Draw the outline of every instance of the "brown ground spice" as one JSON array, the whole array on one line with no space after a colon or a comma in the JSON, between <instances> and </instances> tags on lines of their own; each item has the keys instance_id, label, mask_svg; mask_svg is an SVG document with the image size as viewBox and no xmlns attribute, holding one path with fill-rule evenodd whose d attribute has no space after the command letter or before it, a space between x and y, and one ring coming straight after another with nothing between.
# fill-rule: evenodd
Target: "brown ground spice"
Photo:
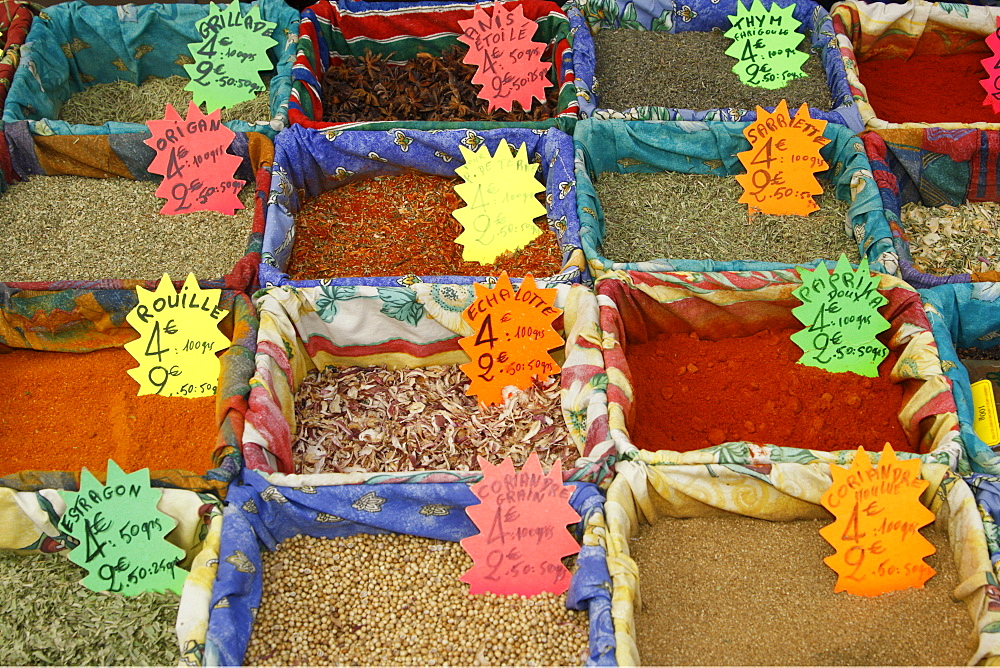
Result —
<instances>
[{"instance_id":1,"label":"brown ground spice","mask_svg":"<svg viewBox=\"0 0 1000 668\"><path fill-rule=\"evenodd\" d=\"M690 451L735 440L824 451L866 449L880 452L887 440L896 451L913 452L898 420L904 389L887 378L897 356L891 351L880 367L880 377L869 378L850 373L832 373L797 363L803 352L789 337L795 330L774 331L763 331L749 337L723 339L719 341L701 340L694 334L669 334L644 344L629 343L626 358L633 376L634 426L629 430L633 443L640 449Z\"/></svg>"},{"instance_id":2,"label":"brown ground spice","mask_svg":"<svg viewBox=\"0 0 1000 668\"><path fill-rule=\"evenodd\" d=\"M214 397L191 399L180 397L136 396L138 385L125 371L138 365L125 349L111 348L87 353L46 352L18 349L0 356L0 440L0 476L25 471L76 471L85 466L93 472L106 470L108 458L114 459L127 473L148 467L151 471L177 469L202 474L212 467L212 457L217 435Z\"/></svg>"},{"instance_id":3,"label":"brown ground spice","mask_svg":"<svg viewBox=\"0 0 1000 668\"><path fill-rule=\"evenodd\" d=\"M933 524L920 531L938 550L924 560L938 571L921 589L910 589L868 598L833 592L837 575L821 560L835 551L817 532L833 520L774 522L735 515L680 520L667 518L645 527L629 546L638 565L643 607L635 616L639 652L644 665L800 665L804 666L963 665L973 656L978 639L965 605L951 597L959 582L946 527Z\"/></svg>"},{"instance_id":4,"label":"brown ground spice","mask_svg":"<svg viewBox=\"0 0 1000 668\"><path fill-rule=\"evenodd\" d=\"M455 241L464 229L452 212L466 205L453 188L462 180L418 173L408 173L394 176L381 176L351 183L308 200L295 217L296 235L288 270L291 279L307 279L415 274L472 276L497 275L506 270L513 277L530 273L537 277L552 276L561 270L562 258L554 232L550 230L545 215L534 220L543 233L523 249L501 256L495 263L487 265L462 260L463 247Z\"/></svg>"}]
</instances>

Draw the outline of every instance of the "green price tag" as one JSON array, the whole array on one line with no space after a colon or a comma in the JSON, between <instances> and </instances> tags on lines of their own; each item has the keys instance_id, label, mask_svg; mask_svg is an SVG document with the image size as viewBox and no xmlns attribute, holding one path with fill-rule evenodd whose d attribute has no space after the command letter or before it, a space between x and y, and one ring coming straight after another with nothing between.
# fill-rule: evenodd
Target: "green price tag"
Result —
<instances>
[{"instance_id":1,"label":"green price tag","mask_svg":"<svg viewBox=\"0 0 1000 668\"><path fill-rule=\"evenodd\" d=\"M273 68L266 51L278 42L271 37L276 23L261 20L259 5L253 5L246 15L241 15L239 2L231 2L224 11L216 4L209 4L209 15L195 24L202 41L188 44L195 63L183 65L191 80L185 88L193 93L194 101L199 106L204 103L208 113L220 108L229 108L239 103L253 99L257 93L265 88L259 72Z\"/></svg>"},{"instance_id":2,"label":"green price tag","mask_svg":"<svg viewBox=\"0 0 1000 668\"><path fill-rule=\"evenodd\" d=\"M68 507L60 522L60 528L80 543L69 554L70 560L86 569L88 574L81 583L88 589L134 595L147 591L173 591L179 593L188 574L176 564L184 557L184 550L164 540L164 536L175 528L176 521L156 508L162 492L150 488L149 469L144 469L127 475L113 460L108 461L107 485L102 485L85 467L82 471L80 491L62 493Z\"/></svg>"},{"instance_id":3,"label":"green price tag","mask_svg":"<svg viewBox=\"0 0 1000 668\"><path fill-rule=\"evenodd\" d=\"M796 30L802 23L792 16L795 7L794 3L783 9L773 2L770 10L766 10L760 0L754 0L749 10L741 2L737 2L737 15L728 17L733 27L724 34L735 42L724 52L738 60L732 69L744 84L767 89L783 88L791 80L807 76L802 70L802 65L810 56L796 48L805 36Z\"/></svg>"},{"instance_id":4,"label":"green price tag","mask_svg":"<svg viewBox=\"0 0 1000 668\"><path fill-rule=\"evenodd\" d=\"M888 356L888 349L874 337L890 327L889 322L876 310L889 301L876 290L880 280L870 272L867 258L862 259L857 271L853 270L846 257L842 253L831 276L825 263L821 263L814 271L798 268L804 284L792 292L804 303L791 312L806 328L794 333L791 338L804 352L798 363L824 369L830 372L852 372L869 377L878 376L878 365Z\"/></svg>"}]
</instances>

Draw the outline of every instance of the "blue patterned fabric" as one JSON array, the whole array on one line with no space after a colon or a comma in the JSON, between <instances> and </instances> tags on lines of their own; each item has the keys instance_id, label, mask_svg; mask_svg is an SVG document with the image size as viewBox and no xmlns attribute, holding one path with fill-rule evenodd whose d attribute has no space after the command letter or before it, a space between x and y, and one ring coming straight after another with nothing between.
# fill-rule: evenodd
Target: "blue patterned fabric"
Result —
<instances>
[{"instance_id":1,"label":"blue patterned fabric","mask_svg":"<svg viewBox=\"0 0 1000 668\"><path fill-rule=\"evenodd\" d=\"M58 120L61 107L71 95L92 85L122 80L140 84L150 77L189 76L181 65L193 62L187 44L201 40L194 23L208 15L208 5L167 3L146 5L92 6L81 0L72 0L48 8L34 21L21 52L21 61L15 73L3 111L3 122L29 121L33 135L112 134L146 131L145 124L109 122L99 126L72 124ZM262 20L277 23L271 36L279 43L267 51L275 68L269 84L272 117L287 125L287 107L291 89L291 69L294 58L299 18L297 12L281 0L258 0L252 4L241 3L241 12L246 13L253 4L260 4ZM267 122L253 124L243 121L232 121L225 124L236 132L258 131L273 136L276 130Z\"/></svg>"},{"instance_id":2,"label":"blue patterned fabric","mask_svg":"<svg viewBox=\"0 0 1000 668\"><path fill-rule=\"evenodd\" d=\"M918 290L922 298L937 346L943 369L951 383L958 411L962 437L973 471L1000 475L1000 457L976 435L973 426L973 407L969 375L964 365L959 361L956 348L991 348L1000 342L1000 310L996 302L1000 294L1000 283L956 283Z\"/></svg>"},{"instance_id":3,"label":"blue patterned fabric","mask_svg":"<svg viewBox=\"0 0 1000 668\"><path fill-rule=\"evenodd\" d=\"M589 281L582 255L576 204L571 138L556 128L542 129L510 128L491 130L314 130L295 125L278 135L275 141L275 153L259 280L262 286L370 285L385 286L404 286L405 276L330 279L320 276L310 280L291 280L285 272L294 242L294 217L306 199L362 178L401 173L407 169L440 176L454 176L456 168L465 164L459 147L475 150L484 145L493 154L502 138L515 147L526 144L529 159L541 160L541 174L546 186L546 206L550 227L554 230L562 251L563 272L547 280L566 282ZM453 276L420 277L423 282L467 284L486 281L485 277Z\"/></svg>"},{"instance_id":4,"label":"blue patterned fabric","mask_svg":"<svg viewBox=\"0 0 1000 668\"><path fill-rule=\"evenodd\" d=\"M1000 566L1000 526L1000 475L972 474L963 478L971 489L974 495L983 520L986 539L991 561L996 569Z\"/></svg>"},{"instance_id":5,"label":"blue patterned fabric","mask_svg":"<svg viewBox=\"0 0 1000 668\"><path fill-rule=\"evenodd\" d=\"M326 538L367 533L400 533L456 542L478 532L463 509L478 502L468 485L460 483L394 483L292 488L272 486L256 472L245 471L242 485L230 487L224 514L218 573L213 588L206 646L206 665L242 665L262 591L261 547L271 550L282 541L298 534ZM610 611L611 583L603 547L589 546L583 548L566 603L575 609L589 609L591 633L589 665L614 665L615 640ZM595 484L578 483L570 502L585 521L594 513L603 513L603 497Z\"/></svg>"},{"instance_id":6,"label":"blue patterned fabric","mask_svg":"<svg viewBox=\"0 0 1000 668\"><path fill-rule=\"evenodd\" d=\"M571 44L581 118L594 118L631 120L756 121L756 110L726 109L696 110L648 106L637 106L627 110L613 110L600 107L600 97L595 90L595 48L590 29L632 29L673 33L690 31L703 32L730 29L729 16L736 13L736 0L570 0L563 6L571 24ZM831 94L832 112L810 108L811 117L847 126L856 133L865 129L860 114L855 106L834 32L832 20L827 10L811 0L778 0L777 4L782 7L795 4L793 17L802 23L813 53L820 54ZM678 67L697 67L697 63L678 63Z\"/></svg>"}]
</instances>

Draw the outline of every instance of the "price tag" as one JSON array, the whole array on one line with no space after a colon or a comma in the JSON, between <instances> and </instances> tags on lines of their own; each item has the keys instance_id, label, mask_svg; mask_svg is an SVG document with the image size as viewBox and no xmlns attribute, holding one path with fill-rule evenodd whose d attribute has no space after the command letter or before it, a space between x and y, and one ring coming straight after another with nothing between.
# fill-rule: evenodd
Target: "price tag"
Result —
<instances>
[{"instance_id":1,"label":"price tag","mask_svg":"<svg viewBox=\"0 0 1000 668\"><path fill-rule=\"evenodd\" d=\"M1000 423L999 425L992 380L985 379L971 384L972 399L974 408L974 432L989 446L997 445L1000 441Z\"/></svg>"},{"instance_id":2,"label":"price tag","mask_svg":"<svg viewBox=\"0 0 1000 668\"><path fill-rule=\"evenodd\" d=\"M561 369L547 352L562 345L564 341L551 324L563 311L552 306L558 290L538 288L531 274L526 275L519 290L515 291L506 272L503 273L492 290L479 283L474 284L475 298L472 304L462 312L462 317L477 333L459 340L460 345L472 360L460 367L472 381L466 395L477 395L480 405L503 404L502 389L508 385L527 390L535 377L543 381Z\"/></svg>"},{"instance_id":3,"label":"price tag","mask_svg":"<svg viewBox=\"0 0 1000 668\"><path fill-rule=\"evenodd\" d=\"M126 475L114 461L108 460L107 485L102 485L86 468L82 469L80 491L61 493L68 507L59 524L60 529L78 541L79 545L69 553L69 559L89 572L82 582L87 589L133 595L148 591L172 591L180 593L187 573L178 567L177 562L184 558L184 551L165 540L164 536L175 528L176 521L156 508L162 493L150 487L148 468Z\"/></svg>"},{"instance_id":4,"label":"price tag","mask_svg":"<svg viewBox=\"0 0 1000 668\"><path fill-rule=\"evenodd\" d=\"M767 11L760 0L754 0L749 9L740 2L736 3L736 15L728 17L732 28L724 34L735 42L724 52L738 60L732 69L744 84L767 89L778 89L786 86L789 81L807 76L802 70L802 65L810 56L796 48L806 35L796 31L802 23L792 16L795 7L794 3L783 9L773 2Z\"/></svg>"},{"instance_id":5,"label":"price tag","mask_svg":"<svg viewBox=\"0 0 1000 668\"><path fill-rule=\"evenodd\" d=\"M836 553L823 560L839 575L834 592L846 591L859 596L877 596L883 593L910 588L920 588L936 572L922 560L936 551L933 546L918 530L934 520L934 514L919 502L919 498L930 482L920 479L920 459L899 460L887 442L877 467L873 469L868 454L860 447L849 470L831 464L833 484L821 498L822 505L835 515L836 521L820 530L820 534L836 549Z\"/></svg>"},{"instance_id":6,"label":"price tag","mask_svg":"<svg viewBox=\"0 0 1000 668\"><path fill-rule=\"evenodd\" d=\"M463 225L464 230L455 240L463 246L463 260L491 264L502 254L522 248L543 233L533 219L547 212L534 195L546 188L534 176L540 165L528 162L526 144L522 144L513 156L509 144L502 138L493 157L485 146L474 152L460 145L466 163L455 170L466 182L455 186L455 190L467 205L453 212L454 217Z\"/></svg>"},{"instance_id":7,"label":"price tag","mask_svg":"<svg viewBox=\"0 0 1000 668\"><path fill-rule=\"evenodd\" d=\"M579 521L580 517L568 502L576 485L564 485L562 478L561 460L556 461L548 475L543 475L537 453L531 452L520 473L516 472L509 457L496 467L482 457L478 458L483 474L483 479L470 488L481 502L465 510L479 530L480 534L461 540L461 545L473 560L474 566L459 578L470 585L470 594L493 593L499 595L515 595L532 596L545 592L563 594L570 586L571 574L561 561L562 557L578 553L580 547L567 529L567 525Z\"/></svg>"},{"instance_id":8,"label":"price tag","mask_svg":"<svg viewBox=\"0 0 1000 668\"><path fill-rule=\"evenodd\" d=\"M997 17L997 29L984 40L991 51L991 56L981 61L987 75L980 83L986 91L986 97L983 102L983 106L991 106L994 113L1000 113L1000 17Z\"/></svg>"},{"instance_id":9,"label":"price tag","mask_svg":"<svg viewBox=\"0 0 1000 668\"><path fill-rule=\"evenodd\" d=\"M227 312L218 307L221 289L200 289L193 274L189 274L179 293L175 292L168 275L164 274L155 291L136 287L139 304L126 316L126 320L140 335L139 339L125 344L125 348L139 363L139 367L128 370L128 374L140 384L138 395L153 394L169 397L179 396L193 398L216 395L221 365L216 354L230 347L230 342L217 326Z\"/></svg>"},{"instance_id":10,"label":"price tag","mask_svg":"<svg viewBox=\"0 0 1000 668\"><path fill-rule=\"evenodd\" d=\"M218 4L209 4L209 15L194 24L203 41L187 44L195 63L183 65L191 80L184 89L192 92L195 105L205 104L207 110L227 108L252 99L265 88L259 72L273 68L266 51L278 42L270 36L277 24L261 20L259 5L253 5L246 15L241 15L239 2L233 1L223 11Z\"/></svg>"},{"instance_id":11,"label":"price tag","mask_svg":"<svg viewBox=\"0 0 1000 668\"><path fill-rule=\"evenodd\" d=\"M167 200L160 214L180 214L203 210L214 210L231 216L238 209L244 208L237 195L246 181L234 179L233 175L242 158L226 152L236 134L222 123L218 109L207 116L191 101L187 119L182 119L169 102L166 106L164 119L146 121L153 136L143 141L157 152L147 170L165 176L154 194Z\"/></svg>"},{"instance_id":12,"label":"price tag","mask_svg":"<svg viewBox=\"0 0 1000 668\"><path fill-rule=\"evenodd\" d=\"M890 327L889 322L876 310L889 301L877 290L879 279L869 271L867 258L863 258L855 273L845 255L841 254L832 276L824 261L813 272L799 266L799 273L804 284L792 292L804 304L792 310L793 315L807 327L796 332L790 337L804 352L798 363L824 369L833 373L849 371L868 377L877 377L878 365L888 356L888 349L874 337Z\"/></svg>"},{"instance_id":13,"label":"price tag","mask_svg":"<svg viewBox=\"0 0 1000 668\"><path fill-rule=\"evenodd\" d=\"M751 144L752 149L736 154L747 171L735 177L745 191L738 201L747 204L751 215L755 212L777 215L807 215L819 208L812 196L822 193L822 188L813 173L828 169L828 163L820 156L819 149L831 141L822 134L828 122L811 118L806 104L802 105L792 120L789 115L786 101L782 100L772 114L757 106L757 119L744 129L744 134Z\"/></svg>"},{"instance_id":14,"label":"price tag","mask_svg":"<svg viewBox=\"0 0 1000 668\"><path fill-rule=\"evenodd\" d=\"M499 1L494 1L492 16L480 5L476 5L472 19L457 21L464 33L456 38L470 47L462 61L479 67L471 83L483 86L478 95L489 103L488 110L499 108L510 112L516 100L525 112L531 109L533 97L545 102L545 89L551 85L546 75L553 63L540 61L547 44L531 41L538 26L534 21L524 17L522 4L518 3L512 11L508 11Z\"/></svg>"}]
</instances>

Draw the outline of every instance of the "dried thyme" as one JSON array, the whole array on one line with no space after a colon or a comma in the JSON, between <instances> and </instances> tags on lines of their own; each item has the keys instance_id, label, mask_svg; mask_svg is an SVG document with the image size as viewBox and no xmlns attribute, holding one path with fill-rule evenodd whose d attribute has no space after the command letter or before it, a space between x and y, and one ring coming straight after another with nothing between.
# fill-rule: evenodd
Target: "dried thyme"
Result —
<instances>
[{"instance_id":1,"label":"dried thyme","mask_svg":"<svg viewBox=\"0 0 1000 668\"><path fill-rule=\"evenodd\" d=\"M597 92L599 107L620 110L638 106L654 106L698 110L721 108L755 109L756 105L775 106L784 98L795 108L804 102L817 109L830 110L832 98L820 57L812 53L801 69L809 76L790 81L784 88L769 90L742 84L732 69L736 60L724 52L733 42L718 32L686 32L672 33L627 29L604 29L595 36Z\"/></svg>"},{"instance_id":2,"label":"dried thyme","mask_svg":"<svg viewBox=\"0 0 1000 668\"><path fill-rule=\"evenodd\" d=\"M170 103L182 116L186 116L193 93L183 89L191 80L177 75L166 78L151 77L140 85L121 80L104 84L96 84L70 96L60 110L59 119L71 123L99 125L109 121L139 123L163 118L166 104ZM257 94L255 98L222 110L220 119L224 122L239 120L250 122L270 121L270 94L266 89Z\"/></svg>"},{"instance_id":3,"label":"dried thyme","mask_svg":"<svg viewBox=\"0 0 1000 668\"><path fill-rule=\"evenodd\" d=\"M20 555L0 551L0 641L0 665L175 665L179 657L175 628L179 596L173 593L145 593L135 597L93 592L78 583L87 573L63 555Z\"/></svg>"},{"instance_id":4,"label":"dried thyme","mask_svg":"<svg viewBox=\"0 0 1000 668\"><path fill-rule=\"evenodd\" d=\"M931 208L912 203L904 205L901 212L901 222L906 232L914 266L922 272L935 275L947 275L1000 270L1000 204L993 202L968 203L957 207L949 205Z\"/></svg>"},{"instance_id":5,"label":"dried thyme","mask_svg":"<svg viewBox=\"0 0 1000 668\"><path fill-rule=\"evenodd\" d=\"M328 367L321 372L313 371L302 381L295 402L298 436L293 445L296 472L305 473L370 471L455 470L478 470L477 454L497 463L509 455L519 467L531 452L537 452L543 465L548 466L560 457L568 468L580 454L569 436L560 406L560 392L558 375L543 385L512 394L502 406L479 407L476 397L466 395L470 382L457 365L435 365L422 368L390 370L378 367Z\"/></svg>"},{"instance_id":6,"label":"dried thyme","mask_svg":"<svg viewBox=\"0 0 1000 668\"><path fill-rule=\"evenodd\" d=\"M37 176L11 185L0 199L0 276L0 281L33 281L123 279L159 279L165 271L180 279L193 271L199 279L219 278L230 272L246 251L252 225L255 190L249 183L239 196L245 207L232 216L205 211L181 215L159 215L164 200L154 195L158 183L118 178L97 179L75 176Z\"/></svg>"},{"instance_id":7,"label":"dried thyme","mask_svg":"<svg viewBox=\"0 0 1000 668\"><path fill-rule=\"evenodd\" d=\"M734 178L672 172L620 174L609 172L599 175L595 185L605 218L605 237L601 251L603 256L615 262L638 262L660 258L728 261L743 260L795 263L821 259L835 259L845 252L852 263L860 260L858 246L845 232L845 222L850 203L835 199L828 182L821 182L827 193L816 198L821 208L807 217L758 215L748 222L747 204L737 202L744 191Z\"/></svg>"}]
</instances>

